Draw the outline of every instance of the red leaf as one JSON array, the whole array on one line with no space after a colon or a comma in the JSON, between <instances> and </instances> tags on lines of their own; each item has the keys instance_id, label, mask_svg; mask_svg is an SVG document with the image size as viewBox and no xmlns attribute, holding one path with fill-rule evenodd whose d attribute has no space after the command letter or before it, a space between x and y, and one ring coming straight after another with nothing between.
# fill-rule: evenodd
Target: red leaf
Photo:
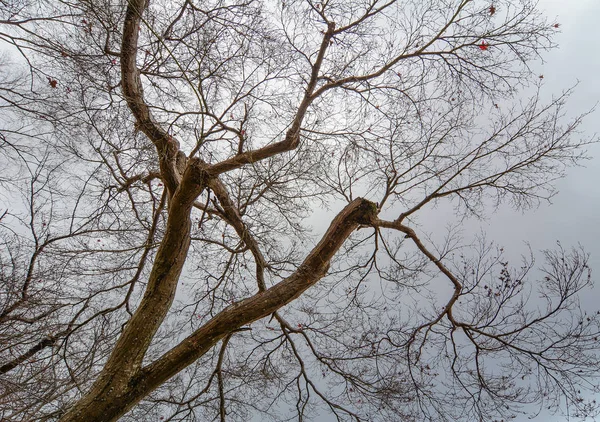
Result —
<instances>
[{"instance_id":1,"label":"red leaf","mask_svg":"<svg viewBox=\"0 0 600 422\"><path fill-rule=\"evenodd\" d=\"M496 9L492 4L489 9L490 16L494 15L496 11Z\"/></svg>"},{"instance_id":2,"label":"red leaf","mask_svg":"<svg viewBox=\"0 0 600 422\"><path fill-rule=\"evenodd\" d=\"M47 77L49 84L52 88L56 88L57 86L57 80L54 79L50 77Z\"/></svg>"},{"instance_id":3,"label":"red leaf","mask_svg":"<svg viewBox=\"0 0 600 422\"><path fill-rule=\"evenodd\" d=\"M555 28L559 28L560 26L560 24L558 23L556 23L552 26Z\"/></svg>"},{"instance_id":4,"label":"red leaf","mask_svg":"<svg viewBox=\"0 0 600 422\"><path fill-rule=\"evenodd\" d=\"M480 50L484 50L482 51L488 50L489 44L484 41L483 40L479 46Z\"/></svg>"}]
</instances>

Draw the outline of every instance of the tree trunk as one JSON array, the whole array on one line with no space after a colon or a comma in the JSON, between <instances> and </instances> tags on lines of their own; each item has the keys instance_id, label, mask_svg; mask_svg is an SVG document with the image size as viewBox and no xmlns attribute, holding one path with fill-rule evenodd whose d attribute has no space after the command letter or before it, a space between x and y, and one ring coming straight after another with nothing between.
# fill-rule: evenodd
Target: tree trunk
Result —
<instances>
[{"instance_id":1,"label":"tree trunk","mask_svg":"<svg viewBox=\"0 0 600 422\"><path fill-rule=\"evenodd\" d=\"M367 224L375 219L377 214L376 205L360 197L350 203L335 217L325 235L294 273L274 286L228 307L156 361L143 369L139 366L152 336L158 327L155 322L160 318L152 313L152 306L159 306L172 300L174 290L161 289L155 281L151 282L140 306L125 329L105 367L90 391L61 418L60 422L73 422L77 421L96 422L115 421L156 388L199 358L228 334L245 325L269 315L295 299L326 275L330 260L354 230L361 224ZM170 215L167 233L159 251L152 273L162 274L168 262L178 266L189 241L180 239L174 245L170 232L182 216L175 217ZM163 279L167 285L179 274L180 268L166 273ZM169 250L167 245L177 249ZM172 260L165 260L165 254Z\"/></svg>"}]
</instances>

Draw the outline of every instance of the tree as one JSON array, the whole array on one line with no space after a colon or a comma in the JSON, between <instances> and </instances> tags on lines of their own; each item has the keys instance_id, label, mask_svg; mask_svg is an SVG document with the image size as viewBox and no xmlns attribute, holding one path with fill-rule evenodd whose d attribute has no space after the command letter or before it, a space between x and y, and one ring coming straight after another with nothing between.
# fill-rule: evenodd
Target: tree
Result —
<instances>
[{"instance_id":1,"label":"tree","mask_svg":"<svg viewBox=\"0 0 600 422\"><path fill-rule=\"evenodd\" d=\"M541 17L533 0L281 1L64 0L2 3L3 44L11 46L12 65L4 58L5 77L0 87L4 114L0 152L6 171L0 181L7 204L1 212L0 399L2 420L108 421L113 420L248 420L252 415L301 420L330 412L340 420L488 420L511 417L531 404L567 409L581 417L596 412L596 402L585 399L598 375L598 314L580 310L578 295L591 285L587 256L581 249L544 251L546 265L536 274L533 258L513 267L494 243L463 244L455 232L431 234L418 215L428 207L450 202L458 217L481 217L503 202L525 210L554 195L553 182L586 155L576 130L584 115L568 121L563 112L570 90L545 103L541 99L542 82L528 64L551 46L559 24ZM332 217L327 229L317 232L323 216Z\"/></svg>"}]
</instances>

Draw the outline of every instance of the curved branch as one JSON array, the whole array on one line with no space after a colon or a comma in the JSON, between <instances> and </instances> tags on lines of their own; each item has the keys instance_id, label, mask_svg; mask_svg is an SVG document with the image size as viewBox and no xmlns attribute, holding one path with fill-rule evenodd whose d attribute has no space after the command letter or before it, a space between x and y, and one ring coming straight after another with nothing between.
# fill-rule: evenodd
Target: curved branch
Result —
<instances>
[{"instance_id":1,"label":"curved branch","mask_svg":"<svg viewBox=\"0 0 600 422\"><path fill-rule=\"evenodd\" d=\"M330 261L346 240L361 224L369 224L375 221L377 213L376 204L359 197L346 206L334 219L324 236L294 273L277 284L248 298L229 306L156 361L140 370L116 374L112 374L115 380L106 379L106 374L101 375L93 388L97 394L84 397L68 414L61 418L61 422L72 422L84 420L91 422L101 422L115 421L151 392L173 376L194 362L230 333L243 326L265 317L291 302L326 275ZM116 353L129 354L120 340L115 349ZM136 327L145 334L149 331L148 327ZM131 321L124 329L130 331L133 325ZM123 355L123 359L132 359ZM147 290L152 290L150 283ZM137 311L132 320L136 319Z\"/></svg>"},{"instance_id":2,"label":"curved branch","mask_svg":"<svg viewBox=\"0 0 600 422\"><path fill-rule=\"evenodd\" d=\"M130 0L127 7L123 29L123 36L121 46L121 62L122 88L125 99L136 121L136 127L146 135L154 144L158 153L161 172L166 186L172 196L180 181L180 175L177 169L177 158L179 150L179 143L154 121L149 108L144 99L143 88L139 71L136 65L139 33L143 13L148 5L148 0Z\"/></svg>"},{"instance_id":3,"label":"curved branch","mask_svg":"<svg viewBox=\"0 0 600 422\"><path fill-rule=\"evenodd\" d=\"M255 150L242 153L214 165L207 169L208 173L213 176L238 168L246 164L253 163L296 148L299 143L300 131L303 120L310 105L320 94L320 90L314 93L319 77L319 73L328 47L335 32L335 23L329 22L327 31L324 34L315 62L312 66L310 79L295 116L287 132L284 140Z\"/></svg>"},{"instance_id":4,"label":"curved branch","mask_svg":"<svg viewBox=\"0 0 600 422\"><path fill-rule=\"evenodd\" d=\"M266 286L264 280L264 269L268 266L255 238L251 235L241 217L237 207L233 204L226 187L219 179L215 177L209 181L209 186L215 194L222 206L227 222L233 226L241 240L251 252L254 258L256 267L256 273L257 283L260 291L265 290Z\"/></svg>"},{"instance_id":5,"label":"curved branch","mask_svg":"<svg viewBox=\"0 0 600 422\"><path fill-rule=\"evenodd\" d=\"M373 225L377 227L391 228L405 233L406 237L411 239L419 250L451 281L454 287L454 292L451 298L448 302L443 312L432 322L424 325L415 330L415 333L426 326L429 326L438 323L444 315L447 315L449 320L456 326L461 325L455 321L452 312L452 306L457 301L462 289L462 284L456 277L433 253L428 250L416 234L414 230L396 221L392 222L377 219Z\"/></svg>"}]
</instances>

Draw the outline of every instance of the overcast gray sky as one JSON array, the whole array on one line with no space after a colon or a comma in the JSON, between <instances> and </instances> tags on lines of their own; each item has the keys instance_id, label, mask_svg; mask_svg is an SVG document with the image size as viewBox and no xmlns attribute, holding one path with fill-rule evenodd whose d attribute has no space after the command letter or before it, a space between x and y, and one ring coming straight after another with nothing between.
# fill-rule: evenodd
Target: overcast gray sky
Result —
<instances>
[{"instance_id":1,"label":"overcast gray sky","mask_svg":"<svg viewBox=\"0 0 600 422\"><path fill-rule=\"evenodd\" d=\"M558 183L559 194L553 198L553 203L522 214L505 208L493 216L484 226L490 237L508 246L528 240L534 250L552 247L556 240L560 240L566 248L581 243L592 256L592 268L596 269L594 278L598 281L598 296L590 299L590 305L596 305L600 295L600 212L600 145L589 146L588 153L594 158L584 163L585 167L571 168L567 177ZM579 83L568 107L569 113L573 116L589 110L600 100L600 58L598 44L600 40L600 0L540 0L540 7L546 10L549 16L556 17L561 26L561 33L556 37L560 47L545 55L546 62L539 65L540 73L544 75L545 86L543 94L547 96ZM590 136L596 133L600 134L600 108L584 121L582 136Z\"/></svg>"},{"instance_id":2,"label":"overcast gray sky","mask_svg":"<svg viewBox=\"0 0 600 422\"><path fill-rule=\"evenodd\" d=\"M598 309L600 300L600 145L591 145L587 150L592 159L583 163L584 167L569 168L567 177L557 183L558 193L552 200L552 204L543 204L538 208L523 213L506 206L491 214L486 221L469 220L463 223L463 234L465 240L484 231L487 238L505 247L507 257L514 259L529 253L529 245L534 252L555 248L558 240L566 250L581 244L591 256L590 263L596 285L593 293L581 298L585 309ZM548 98L578 84L568 104L568 117L573 117L591 110L600 100L600 0L539 0L539 6L547 16L560 24L560 30L555 39L559 48L543 54L544 62L532 65L536 71L545 76L541 99ZM443 205L432 211L423 213L419 216L420 228L436 237L434 231L445 226L444 214L452 221L451 208ZM600 106L596 111L588 116L581 127L581 136L589 138L600 134ZM569 420L565 416L542 413L531 420L528 416L517 417L514 422L538 421L543 422L565 422ZM333 419L319 419L319 422L327 422ZM320 223L316 220L314 226L319 227ZM542 260L538 259L537 264L543 264Z\"/></svg>"},{"instance_id":3,"label":"overcast gray sky","mask_svg":"<svg viewBox=\"0 0 600 422\"><path fill-rule=\"evenodd\" d=\"M481 229L485 230L489 238L510 249L512 254L527 253L526 240L534 251L553 247L558 239L566 248L580 244L591 254L591 264L597 286L594 294L584 297L585 307L597 309L600 298L600 145L593 145L587 150L593 158L582 167L570 169L567 177L558 183L559 193L553 200L553 204L541 206L524 214L507 208L501 209L484 222L467 221L467 229L474 234ZM569 113L573 116L590 110L600 99L600 0L540 0L540 7L551 17L555 17L560 24L560 31L555 40L560 47L544 55L545 63L539 65L539 73L544 75L544 95L561 92L579 82L569 104ZM600 109L587 118L582 127L582 136L590 136L600 131ZM565 422L567 418L541 414L534 421L553 422ZM518 417L515 422L529 421L528 417Z\"/></svg>"},{"instance_id":4,"label":"overcast gray sky","mask_svg":"<svg viewBox=\"0 0 600 422\"><path fill-rule=\"evenodd\" d=\"M586 308L597 309L600 298L600 145L593 145L587 150L593 158L582 167L570 169L567 177L558 183L559 194L554 198L551 205L543 205L538 209L529 211L524 214L505 208L490 217L489 221L479 224L487 233L489 238L514 250L518 248L523 252L527 251L524 241L528 241L534 251L553 247L558 239L566 248L580 244L591 254L591 266L596 286L593 294L582 299ZM540 7L551 17L555 17L560 24L561 33L555 38L560 47L544 55L545 63L539 65L540 73L544 75L544 96L559 92L579 82L568 108L572 116L590 110L600 99L600 47L600 0L540 0ZM583 136L589 136L600 132L600 108L583 123ZM565 417L540 414L534 421L553 422L565 422ZM528 417L518 417L515 422L529 421Z\"/></svg>"}]
</instances>

